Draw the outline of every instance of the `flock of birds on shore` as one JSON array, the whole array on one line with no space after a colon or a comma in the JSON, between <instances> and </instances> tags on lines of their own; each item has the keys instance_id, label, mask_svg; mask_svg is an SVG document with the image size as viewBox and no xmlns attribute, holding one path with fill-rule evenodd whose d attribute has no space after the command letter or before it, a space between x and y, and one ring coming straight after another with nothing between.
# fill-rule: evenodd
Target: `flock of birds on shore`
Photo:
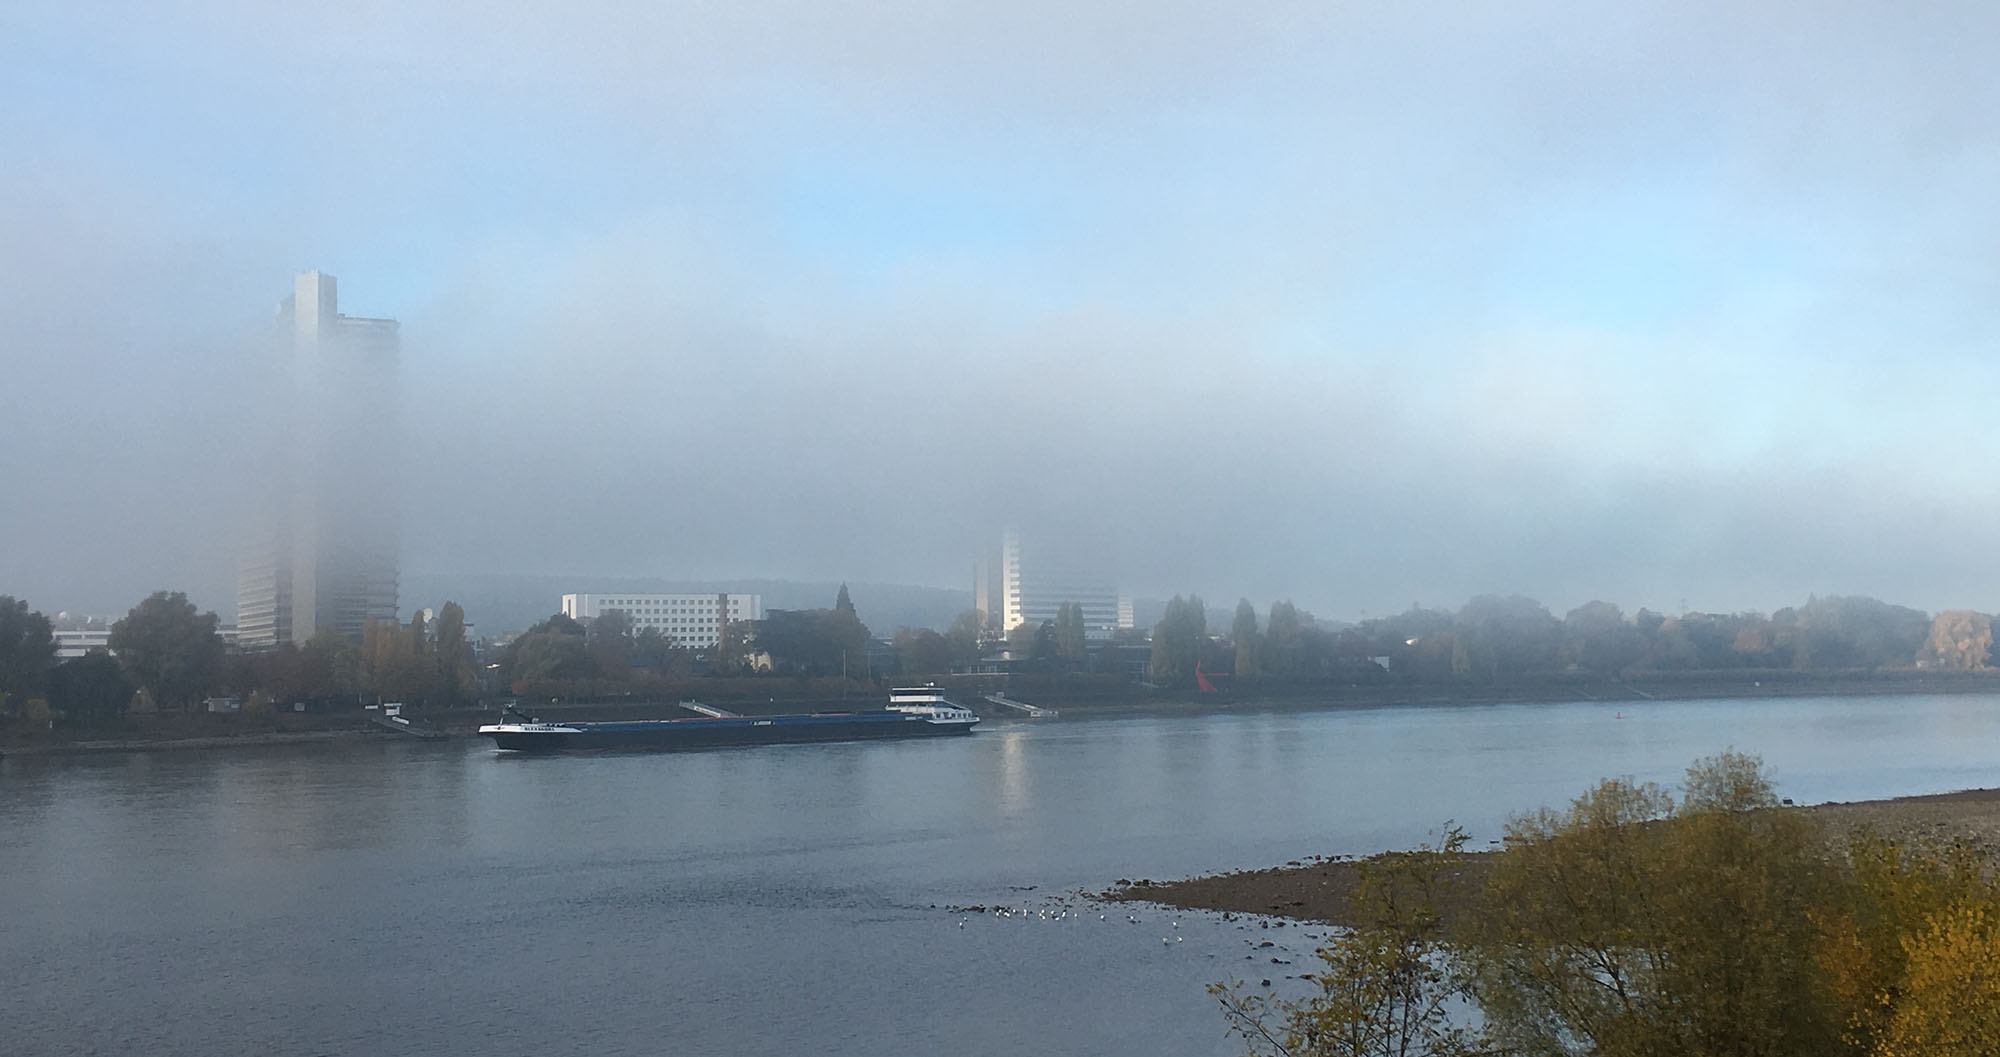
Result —
<instances>
[{"instance_id":1,"label":"flock of birds on shore","mask_svg":"<svg viewBox=\"0 0 2000 1057\"><path fill-rule=\"evenodd\" d=\"M974 918L1054 924L1090 921L1092 909L1097 923L1109 925L1123 924L1133 926L1147 924L1148 918L1122 908L1098 909L1104 905L1089 895L1081 892L1066 896L1050 896L1040 904L981 904L932 906L957 917L956 928L963 931ZM1168 949L1186 940L1180 931L1183 918L1200 917L1234 923L1238 931L1296 928L1299 936L1308 941L1322 941L1331 937L1331 931L1309 932L1306 923L1234 912L1176 911L1157 916L1167 924L1168 933L1159 942ZM1244 939L1251 951L1243 958L1253 961L1266 956L1271 965L1290 966L1297 954L1291 947L1275 940ZM1286 974L1285 979L1314 980L1313 973ZM1261 986L1272 987L1271 979L1262 979ZM1211 951L1205 955L1213 959L1218 955Z\"/></svg>"}]
</instances>

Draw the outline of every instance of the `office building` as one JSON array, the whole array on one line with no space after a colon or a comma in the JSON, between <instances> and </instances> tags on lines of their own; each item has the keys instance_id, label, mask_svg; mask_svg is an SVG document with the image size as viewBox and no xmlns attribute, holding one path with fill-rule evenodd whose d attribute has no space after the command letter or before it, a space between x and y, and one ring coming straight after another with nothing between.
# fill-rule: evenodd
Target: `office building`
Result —
<instances>
[{"instance_id":1,"label":"office building","mask_svg":"<svg viewBox=\"0 0 2000 1057\"><path fill-rule=\"evenodd\" d=\"M762 620L763 612L760 594L717 594L612 592L564 594L561 599L561 613L585 624L610 611L623 611L631 621L635 632L650 628L660 631L674 646L698 649L717 645L728 623Z\"/></svg>"},{"instance_id":2,"label":"office building","mask_svg":"<svg viewBox=\"0 0 2000 1057\"><path fill-rule=\"evenodd\" d=\"M326 627L359 641L366 621L398 619L398 515L393 470L397 463L399 325L393 320L347 316L338 311L336 278L316 271L300 275L277 313L272 354L283 358L273 399L279 403L266 443L268 487L256 539L240 566L237 627L245 649L266 649L306 641Z\"/></svg>"},{"instance_id":3,"label":"office building","mask_svg":"<svg viewBox=\"0 0 2000 1057\"><path fill-rule=\"evenodd\" d=\"M997 540L982 546L975 560L974 577L974 608L979 611L986 626L995 631L1004 630L1005 604L1002 549Z\"/></svg>"},{"instance_id":4,"label":"office building","mask_svg":"<svg viewBox=\"0 0 2000 1057\"><path fill-rule=\"evenodd\" d=\"M1088 636L1101 639L1122 625L1119 589L1100 567L1052 540L1028 538L1012 527L1003 531L997 554L981 556L975 579L975 599L988 598L996 610L1001 631L1054 619L1063 603L1081 606Z\"/></svg>"}]
</instances>

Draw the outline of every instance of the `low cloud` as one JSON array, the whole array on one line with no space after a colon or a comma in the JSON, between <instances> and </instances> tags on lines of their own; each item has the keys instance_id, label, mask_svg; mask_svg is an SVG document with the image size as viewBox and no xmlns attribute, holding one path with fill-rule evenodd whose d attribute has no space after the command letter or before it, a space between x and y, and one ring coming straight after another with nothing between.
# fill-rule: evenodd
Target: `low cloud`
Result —
<instances>
[{"instance_id":1,"label":"low cloud","mask_svg":"<svg viewBox=\"0 0 2000 1057\"><path fill-rule=\"evenodd\" d=\"M0 117L29 164L0 175L1 475L0 588L52 608L117 611L156 587L184 587L227 614L241 513L255 500L254 460L283 430L257 328L299 270L339 274L344 310L404 321L402 458L381 472L403 495L406 570L787 578L963 585L977 544L1009 521L1084 541L1139 593L1290 599L1335 618L1517 590L1564 608L1598 596L1632 606L1770 609L1816 593L1868 593L1926 608L2000 606L1981 564L1997 519L1985 398L1995 387L1995 83L1969 43L2000 29L1981 4L1908 12L1885 5L1396 6L1024 5L804 7L772 0L693 13L606 2L578 6L403 4L325 11L211 1L104 26L46 4L14 14L0 85L35 104Z\"/></svg>"}]
</instances>

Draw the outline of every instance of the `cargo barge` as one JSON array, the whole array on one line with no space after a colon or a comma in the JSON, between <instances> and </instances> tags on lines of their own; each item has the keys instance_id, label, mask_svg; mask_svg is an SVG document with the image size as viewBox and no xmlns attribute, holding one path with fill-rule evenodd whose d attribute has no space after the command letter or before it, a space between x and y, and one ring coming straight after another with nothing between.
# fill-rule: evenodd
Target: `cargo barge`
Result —
<instances>
[{"instance_id":1,"label":"cargo barge","mask_svg":"<svg viewBox=\"0 0 2000 1057\"><path fill-rule=\"evenodd\" d=\"M892 689L888 707L880 710L758 716L740 716L704 708L710 714L686 719L591 722L543 722L524 716L479 728L479 734L493 738L498 749L519 752L552 752L612 749L647 749L670 750L797 742L816 742L939 736L970 733L980 720L971 710L948 700L933 687Z\"/></svg>"}]
</instances>

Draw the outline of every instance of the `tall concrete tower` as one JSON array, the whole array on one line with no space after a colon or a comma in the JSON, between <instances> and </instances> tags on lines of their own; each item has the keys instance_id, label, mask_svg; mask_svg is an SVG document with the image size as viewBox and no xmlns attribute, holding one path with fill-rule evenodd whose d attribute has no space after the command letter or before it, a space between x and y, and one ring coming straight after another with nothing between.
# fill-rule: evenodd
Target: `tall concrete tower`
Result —
<instances>
[{"instance_id":1,"label":"tall concrete tower","mask_svg":"<svg viewBox=\"0 0 2000 1057\"><path fill-rule=\"evenodd\" d=\"M999 627L1004 630L1053 619L1062 604L1074 604L1082 608L1088 636L1101 638L1120 626L1119 590L1092 562L1081 560L1078 550L1041 536L1024 543L1023 534L1010 526L1003 530L997 555L997 575L989 578L993 586L982 590L995 599ZM982 583L990 581L984 574L976 578ZM975 587L976 596L983 588Z\"/></svg>"},{"instance_id":2,"label":"tall concrete tower","mask_svg":"<svg viewBox=\"0 0 2000 1057\"><path fill-rule=\"evenodd\" d=\"M307 641L322 628L332 628L358 641L368 619L396 620L399 553L396 466L398 324L392 320L348 316L338 313L336 278L316 271L297 276L293 293L279 305L274 344L289 363L281 399L286 405L273 443L272 476L256 544L242 562L238 602L239 642L249 650Z\"/></svg>"}]
</instances>

